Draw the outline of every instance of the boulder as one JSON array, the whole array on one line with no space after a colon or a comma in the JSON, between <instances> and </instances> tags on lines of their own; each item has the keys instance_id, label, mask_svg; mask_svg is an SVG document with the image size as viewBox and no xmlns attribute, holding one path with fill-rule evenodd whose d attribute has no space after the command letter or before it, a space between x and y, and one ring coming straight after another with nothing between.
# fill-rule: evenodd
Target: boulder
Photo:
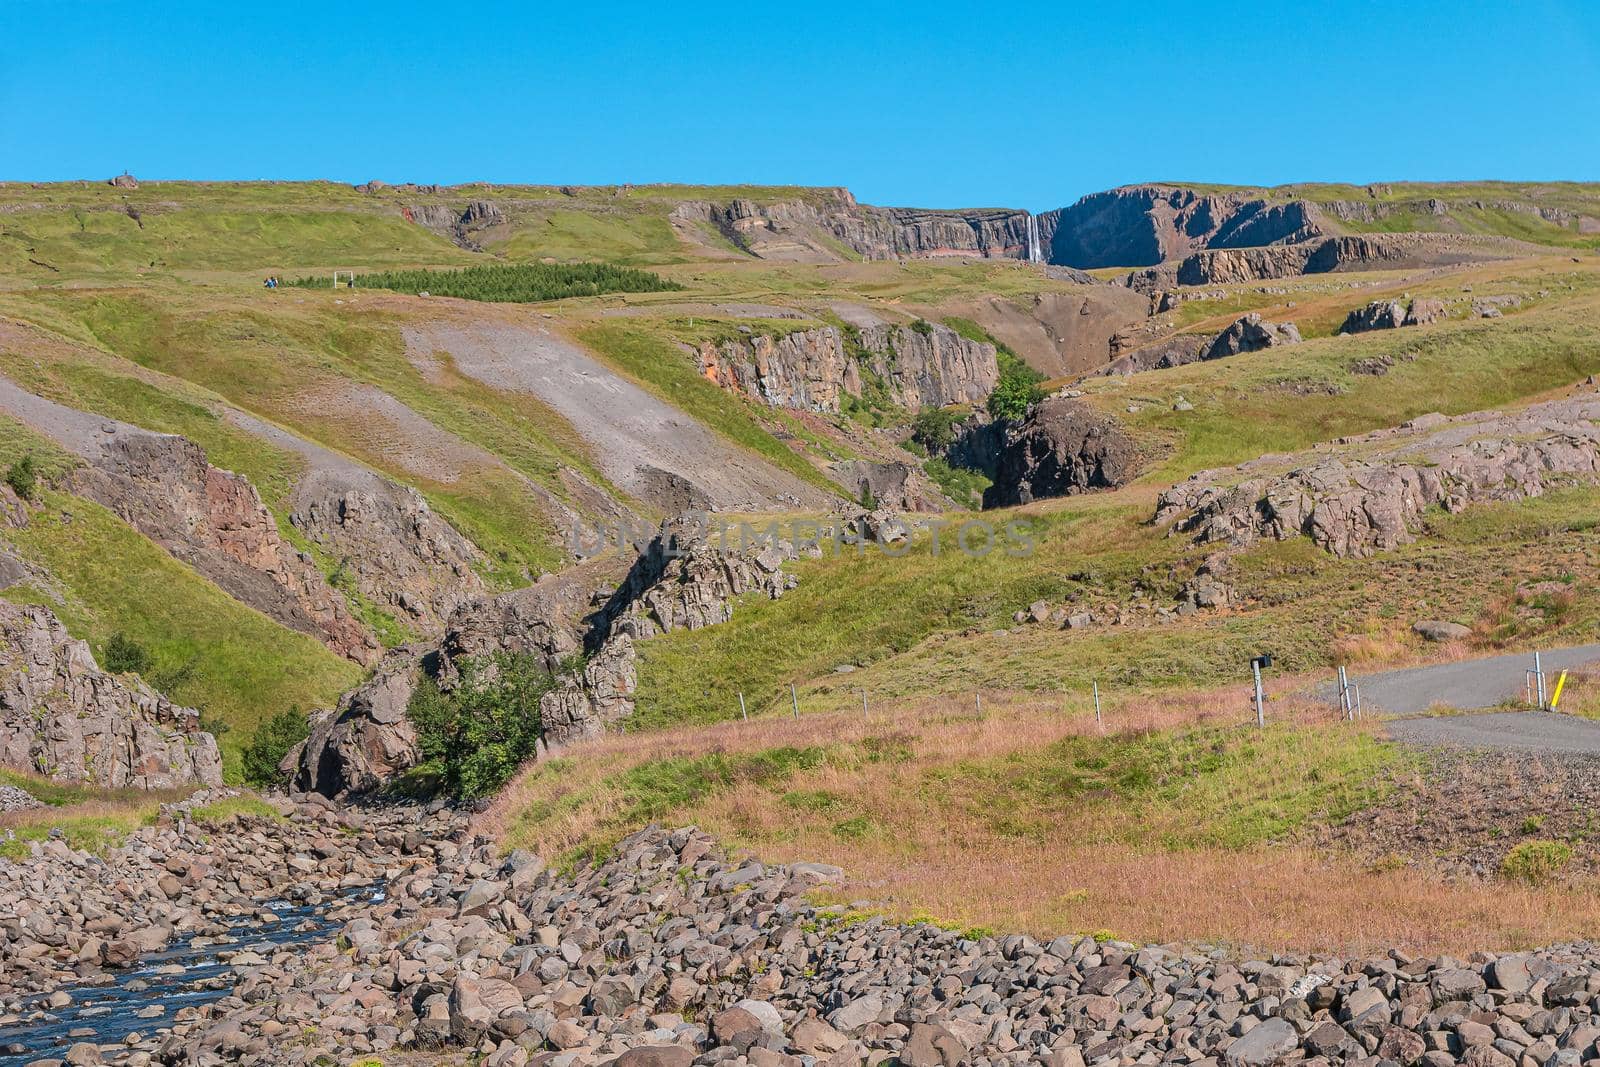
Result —
<instances>
[{"instance_id":1,"label":"boulder","mask_svg":"<svg viewBox=\"0 0 1600 1067\"><path fill-rule=\"evenodd\" d=\"M1236 1067L1266 1067L1299 1047L1300 1042L1299 1033L1291 1023L1281 1018L1271 1018L1263 1021L1230 1044L1224 1054L1225 1062Z\"/></svg>"},{"instance_id":2,"label":"boulder","mask_svg":"<svg viewBox=\"0 0 1600 1067\"><path fill-rule=\"evenodd\" d=\"M1469 627L1453 622L1438 620L1419 620L1411 628L1414 633L1430 642L1444 643L1464 639L1472 633Z\"/></svg>"}]
</instances>

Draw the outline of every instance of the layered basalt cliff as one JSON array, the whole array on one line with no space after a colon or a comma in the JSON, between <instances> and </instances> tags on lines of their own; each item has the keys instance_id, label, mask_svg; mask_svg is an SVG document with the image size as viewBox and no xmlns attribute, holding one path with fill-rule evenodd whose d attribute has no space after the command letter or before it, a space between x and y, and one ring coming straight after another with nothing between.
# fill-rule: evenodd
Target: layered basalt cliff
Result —
<instances>
[{"instance_id":1,"label":"layered basalt cliff","mask_svg":"<svg viewBox=\"0 0 1600 1067\"><path fill-rule=\"evenodd\" d=\"M845 395L861 396L861 378L857 362L846 353L841 332L833 327L796 331L780 337L760 334L736 340L702 343L697 350L703 375L717 384L773 406L823 412L838 413Z\"/></svg>"},{"instance_id":2,"label":"layered basalt cliff","mask_svg":"<svg viewBox=\"0 0 1600 1067\"><path fill-rule=\"evenodd\" d=\"M702 342L697 351L703 375L717 384L773 406L834 413L841 411L846 396L861 398L869 384L881 384L891 402L912 412L928 407L981 402L995 386L999 374L994 345L968 340L944 325L919 320L909 325L879 324L851 328L849 335L834 326L792 332L783 336L759 335L718 342Z\"/></svg>"},{"instance_id":3,"label":"layered basalt cliff","mask_svg":"<svg viewBox=\"0 0 1600 1067\"><path fill-rule=\"evenodd\" d=\"M1028 212L1006 209L936 210L873 207L858 204L846 189L834 189L818 202L797 200L763 203L741 198L723 203L693 200L679 205L670 216L675 223L708 222L729 242L751 255L776 260L837 260L839 244L867 259L926 258L953 256L1029 259L1038 257L1038 233Z\"/></svg>"},{"instance_id":4,"label":"layered basalt cliff","mask_svg":"<svg viewBox=\"0 0 1600 1067\"><path fill-rule=\"evenodd\" d=\"M197 711L177 706L133 677L119 678L100 670L86 642L74 639L51 611L39 606L19 607L0 599L0 765L41 774L60 780L113 788L169 789L186 785L221 785L221 759L214 737L201 730Z\"/></svg>"}]
</instances>

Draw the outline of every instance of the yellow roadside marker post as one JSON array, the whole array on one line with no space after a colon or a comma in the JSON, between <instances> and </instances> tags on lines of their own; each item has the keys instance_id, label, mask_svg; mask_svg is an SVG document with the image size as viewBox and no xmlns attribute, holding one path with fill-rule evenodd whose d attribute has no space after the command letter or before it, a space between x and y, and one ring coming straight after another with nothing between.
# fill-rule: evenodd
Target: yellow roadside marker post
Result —
<instances>
[{"instance_id":1,"label":"yellow roadside marker post","mask_svg":"<svg viewBox=\"0 0 1600 1067\"><path fill-rule=\"evenodd\" d=\"M1567 671L1563 670L1559 676L1550 701L1550 705L1551 711L1555 709L1559 700L1567 675Z\"/></svg>"}]
</instances>

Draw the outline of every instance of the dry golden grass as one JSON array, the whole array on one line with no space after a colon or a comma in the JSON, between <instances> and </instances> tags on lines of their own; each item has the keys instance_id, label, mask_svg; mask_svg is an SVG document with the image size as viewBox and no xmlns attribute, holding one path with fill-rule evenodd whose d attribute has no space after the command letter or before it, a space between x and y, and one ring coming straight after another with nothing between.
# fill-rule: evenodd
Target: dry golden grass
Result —
<instances>
[{"instance_id":1,"label":"dry golden grass","mask_svg":"<svg viewBox=\"0 0 1600 1067\"><path fill-rule=\"evenodd\" d=\"M480 820L479 828L505 843L556 855L623 830L610 822L627 803L617 775L647 762L810 746L836 751L887 738L898 750L894 761L827 759L782 781L737 780L669 814L673 824L692 823L772 861L819 860L844 867L848 880L830 900L862 903L900 918L933 917L942 923L1046 934L1101 931L1137 941L1222 943L1282 950L1364 952L1392 947L1431 952L1524 947L1580 936L1600 921L1600 887L1533 888L1484 883L1451 883L1415 870L1374 868L1351 856L1317 850L1299 841L1234 849L1206 845L1172 848L1131 836L1102 798L1085 797L1084 814L1029 811L1020 834L1011 813L984 809L997 798L953 769L1029 755L1065 738L1100 732L1086 701L1065 706L1028 696L985 693L981 717L970 699L944 699L872 709L872 714L830 713L608 738L571 749L563 759L524 774ZM1107 703L1105 731L1112 735L1247 723L1247 686ZM1303 697L1286 697L1269 706L1272 720L1341 733L1327 735L1330 752L1363 726L1340 725L1330 707ZM785 800L844 797L862 832L846 834L827 812ZM1156 830L1166 817L1146 812Z\"/></svg>"}]
</instances>

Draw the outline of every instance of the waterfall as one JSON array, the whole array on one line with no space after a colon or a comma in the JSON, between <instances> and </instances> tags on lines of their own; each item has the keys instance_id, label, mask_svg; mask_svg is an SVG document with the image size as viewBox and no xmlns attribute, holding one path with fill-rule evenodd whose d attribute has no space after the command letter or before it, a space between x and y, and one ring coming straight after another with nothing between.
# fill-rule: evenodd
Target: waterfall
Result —
<instances>
[{"instance_id":1,"label":"waterfall","mask_svg":"<svg viewBox=\"0 0 1600 1067\"><path fill-rule=\"evenodd\" d=\"M1037 217L1027 212L1027 240L1028 244L1027 259L1029 263L1039 263L1043 261Z\"/></svg>"}]
</instances>

